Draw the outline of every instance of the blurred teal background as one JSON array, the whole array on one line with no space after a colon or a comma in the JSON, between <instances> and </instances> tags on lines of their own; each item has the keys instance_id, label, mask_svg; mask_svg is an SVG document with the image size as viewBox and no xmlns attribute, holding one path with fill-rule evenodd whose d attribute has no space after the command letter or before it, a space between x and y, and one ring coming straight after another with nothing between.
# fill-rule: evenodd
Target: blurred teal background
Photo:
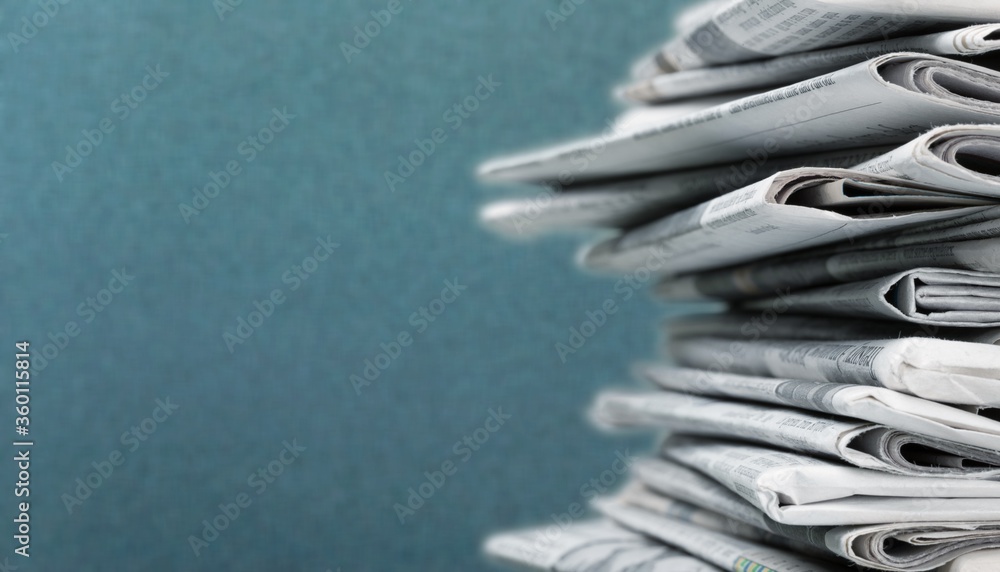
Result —
<instances>
[{"instance_id":1,"label":"blurred teal background","mask_svg":"<svg viewBox=\"0 0 1000 572\"><path fill-rule=\"evenodd\" d=\"M343 49L389 0L326 2L41 0L0 3L0 120L7 135L0 140L0 243L4 389L0 390L0 422L14 439L14 341L30 339L35 370L31 387L31 559L14 555L15 469L13 446L0 465L0 513L5 523L0 560L23 570L468 570L494 567L480 554L483 537L499 529L542 523L584 499L580 487L612 466L617 452L646 450L650 440L603 436L589 426L583 413L598 388L626 380L629 362L654 355L660 310L642 293L625 301L609 279L582 275L572 264L580 236L511 244L482 231L475 218L480 205L511 190L479 185L472 173L484 158L601 129L618 108L609 95L632 61L669 34L669 20L681 2L583 2L553 28L545 12L561 10L559 1L401 2L401 9L359 53ZM621 309L563 365L554 348L609 298ZM440 128L445 137L421 166L391 192L384 175ZM403 524L394 509L448 460L456 470ZM482 76L500 85L460 122L445 112L474 94ZM281 302L250 331L241 323L277 289ZM363 376L367 360L387 366L375 382L356 391L349 376ZM205 526L238 500L249 501L215 536ZM477 431L497 408L511 416L495 433ZM404 332L412 342L388 362L378 355ZM450 305L436 302L449 280L467 288ZM489 436L469 453L456 442ZM433 322L420 316L420 307L443 311ZM167 417L156 407L167 399L178 408ZM305 449L296 458L281 450L292 442Z\"/></svg>"}]
</instances>

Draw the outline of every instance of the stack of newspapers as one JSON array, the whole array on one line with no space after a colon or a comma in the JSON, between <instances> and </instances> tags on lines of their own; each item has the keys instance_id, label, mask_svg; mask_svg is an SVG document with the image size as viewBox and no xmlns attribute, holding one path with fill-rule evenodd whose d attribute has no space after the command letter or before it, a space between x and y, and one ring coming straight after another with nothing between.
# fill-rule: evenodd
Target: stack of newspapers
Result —
<instances>
[{"instance_id":1,"label":"stack of newspapers","mask_svg":"<svg viewBox=\"0 0 1000 572\"><path fill-rule=\"evenodd\" d=\"M611 496L535 530L498 534L485 542L490 555L538 569L781 572L856 570L999 572L1000 568L1000 77L1000 22L1000 4L993 0L715 0L694 6L677 19L675 38L636 65L618 95L633 104L593 138L488 162L479 169L484 180L531 184L519 195L483 207L484 224L508 236L525 237L558 230L593 229L599 237L579 255L583 267L650 287L652 294L669 303L724 302L725 312L688 316L665 325L665 361L632 366L643 387L624 387L597 395L590 415L602 427L665 433L647 459L628 459L630 482Z\"/></svg>"}]
</instances>

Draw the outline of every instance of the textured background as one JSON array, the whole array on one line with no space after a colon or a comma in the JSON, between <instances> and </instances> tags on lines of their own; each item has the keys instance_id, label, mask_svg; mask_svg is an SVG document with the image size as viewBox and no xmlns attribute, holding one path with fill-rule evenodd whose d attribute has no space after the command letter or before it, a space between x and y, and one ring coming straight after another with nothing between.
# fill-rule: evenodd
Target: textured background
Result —
<instances>
[{"instance_id":1,"label":"textured background","mask_svg":"<svg viewBox=\"0 0 1000 572\"><path fill-rule=\"evenodd\" d=\"M0 283L4 389L0 391L0 421L13 438L13 341L30 339L35 356L71 320L81 329L34 378L32 390L31 558L9 557L18 570L464 570L490 567L480 553L481 538L495 530L546 521L581 498L580 486L610 467L617 451L645 449L650 440L603 437L588 426L582 413L598 387L626 378L628 361L654 354L659 309L643 294L624 301L610 279L585 276L572 267L578 236L509 244L481 230L476 222L477 206L506 189L479 186L471 172L483 158L600 129L617 108L608 95L633 60L665 36L678 1L584 2L553 31L544 15L557 1L411 2L348 64L340 50L386 1L268 2L247 0L220 19L211 0L70 2L24 43L10 40L41 7L33 2L0 1L0 121L7 135L0 140L0 256L7 274ZM347 379L401 331L415 332L408 316L438 296L445 280L456 279L468 288L359 396ZM622 308L579 352L562 365L553 347L609 297ZM449 137L412 176L390 193L382 174L440 126ZM459 470L402 526L392 507L449 458ZM245 343L228 350L222 336L276 287L288 297ZM187 540L242 492L253 502L197 558ZM234 159L243 170L200 214L185 222L178 207ZM258 496L246 479L294 439L307 450ZM294 292L281 277L326 235L341 246ZM60 181L52 166L106 117L116 129ZM464 463L452 445L482 425L492 407L514 416ZM455 131L443 112L473 92L482 74L503 84ZM132 452L119 437L153 412L156 399L168 397L180 407ZM3 557L13 554L14 462L0 462ZM125 461L70 513L64 497L117 449ZM112 270L124 268L136 278L88 323L78 306L107 286ZM239 144L267 125L274 107L296 116L250 163ZM125 118L115 101L157 65L169 75Z\"/></svg>"}]
</instances>

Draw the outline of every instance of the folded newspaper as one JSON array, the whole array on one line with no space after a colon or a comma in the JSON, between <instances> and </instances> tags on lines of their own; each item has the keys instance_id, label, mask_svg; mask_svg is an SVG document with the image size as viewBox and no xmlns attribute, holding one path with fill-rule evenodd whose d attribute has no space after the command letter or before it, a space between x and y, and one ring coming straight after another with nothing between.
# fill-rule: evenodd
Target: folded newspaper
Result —
<instances>
[{"instance_id":1,"label":"folded newspaper","mask_svg":"<svg viewBox=\"0 0 1000 572\"><path fill-rule=\"evenodd\" d=\"M739 399L790 407L862 420L934 439L965 444L986 449L993 453L998 449L997 442L1000 437L1000 421L964 409L919 398L884 388L830 382L750 376L673 367L656 364L645 364L634 367L636 375L663 389L705 396ZM768 430L777 432L783 428L771 426Z\"/></svg>"},{"instance_id":2,"label":"folded newspaper","mask_svg":"<svg viewBox=\"0 0 1000 572\"><path fill-rule=\"evenodd\" d=\"M907 0L731 0L704 4L694 13L682 19L678 37L633 68L635 75L642 76L809 51L924 30L934 25L958 25L1000 21L1000 8L987 2L971 0L941 0L930 2Z\"/></svg>"},{"instance_id":3,"label":"folded newspaper","mask_svg":"<svg viewBox=\"0 0 1000 572\"><path fill-rule=\"evenodd\" d=\"M841 463L797 453L741 443L683 437L673 437L664 444L663 455L667 458L713 478L780 523L807 526L825 526L925 522L996 522L1000 509L1000 482L949 478L930 478L900 475L846 466Z\"/></svg>"},{"instance_id":4,"label":"folded newspaper","mask_svg":"<svg viewBox=\"0 0 1000 572\"><path fill-rule=\"evenodd\" d=\"M977 196L1000 197L1000 127L992 125L960 125L935 129L898 148L884 146L843 150L786 158L753 158L727 165L564 187L552 187L533 196L499 201L488 205L481 211L481 218L488 227L509 236L531 236L551 231L593 226L629 228L638 226L717 197L786 170L804 166L820 168L852 168L857 171L931 184L936 188ZM857 249L930 243L937 241L1000 236L999 208L992 212L951 222L924 226L877 240L851 242L848 247Z\"/></svg>"},{"instance_id":5,"label":"folded newspaper","mask_svg":"<svg viewBox=\"0 0 1000 572\"><path fill-rule=\"evenodd\" d=\"M682 521L698 527L773 547L790 550L814 559L833 560L829 552L810 542L798 539L791 535L776 533L747 522L741 521L684 499L658 493L638 479L632 479L618 494L597 500L599 505L605 499L636 507L640 507L660 516Z\"/></svg>"},{"instance_id":6,"label":"folded newspaper","mask_svg":"<svg viewBox=\"0 0 1000 572\"><path fill-rule=\"evenodd\" d=\"M849 149L810 155L805 157L779 158L768 160L747 160L740 163L566 187L553 187L523 198L501 200L487 205L481 210L480 219L488 228L510 237L529 237L549 232L589 227L629 228L651 222L667 215L712 199L783 171L806 165L819 168L848 168L879 157L894 148L883 146L861 149Z\"/></svg>"},{"instance_id":7,"label":"folded newspaper","mask_svg":"<svg viewBox=\"0 0 1000 572\"><path fill-rule=\"evenodd\" d=\"M1000 542L1000 521L969 523L908 523L844 526L797 526L778 523L738 495L704 474L662 459L639 459L633 469L636 477L647 489L668 499L683 499L702 510L726 517L792 541L827 550L832 554L864 567L882 570L926 571L935 569L956 557L986 548L996 548ZM624 497L625 502L640 506L658 515L664 514L656 504L632 494Z\"/></svg>"},{"instance_id":8,"label":"folded newspaper","mask_svg":"<svg viewBox=\"0 0 1000 572\"><path fill-rule=\"evenodd\" d=\"M675 301L710 300L739 300L772 296L791 290L872 279L921 267L950 268L1000 274L1000 237L980 240L962 240L871 250L859 250L837 253L805 252L694 274L667 278L656 286L656 294L662 298Z\"/></svg>"},{"instance_id":9,"label":"folded newspaper","mask_svg":"<svg viewBox=\"0 0 1000 572\"><path fill-rule=\"evenodd\" d=\"M931 437L858 420L844 419L797 409L663 391L658 393L636 393L606 392L598 397L592 414L598 422L611 426L661 428L679 434L755 442L806 454L837 459L858 467L915 476L992 479L1000 479L1000 439L997 435L977 434L977 441L987 447L976 447L964 442Z\"/></svg>"},{"instance_id":10,"label":"folded newspaper","mask_svg":"<svg viewBox=\"0 0 1000 572\"><path fill-rule=\"evenodd\" d=\"M1000 274L933 268L919 268L876 279L822 288L792 291L784 296L747 302L741 306L746 311L765 311L784 305L788 311L806 314L820 314L881 319L891 319L934 326L969 327L1000 327Z\"/></svg>"},{"instance_id":11,"label":"folded newspaper","mask_svg":"<svg viewBox=\"0 0 1000 572\"><path fill-rule=\"evenodd\" d=\"M872 386L888 388L938 402L978 406L1000 407L1000 347L988 345L930 338L909 338L831 342L819 340L768 340L746 341L716 337L696 337L674 340L669 346L670 352L678 364L686 367L743 374Z\"/></svg>"},{"instance_id":12,"label":"folded newspaper","mask_svg":"<svg viewBox=\"0 0 1000 572\"><path fill-rule=\"evenodd\" d=\"M825 317L778 313L782 306L778 305L771 309L752 313L746 312L731 312L719 314L696 314L675 319L667 324L666 333L670 341L683 338L711 336L743 339L747 341L756 341L761 339L784 340L810 339L820 341L838 341L924 337L988 344L1000 344L1000 328L977 328L943 327L877 320L858 320L850 318Z\"/></svg>"},{"instance_id":13,"label":"folded newspaper","mask_svg":"<svg viewBox=\"0 0 1000 572\"><path fill-rule=\"evenodd\" d=\"M698 272L850 239L971 215L989 208L991 202L983 198L963 196L910 182L846 170L803 168L783 172L750 186L672 215L595 245L584 254L584 263L591 268L618 271L633 271L644 266L653 271L669 274Z\"/></svg>"},{"instance_id":14,"label":"folded newspaper","mask_svg":"<svg viewBox=\"0 0 1000 572\"><path fill-rule=\"evenodd\" d=\"M876 158L855 167L858 171L886 175L927 184L939 188L975 195L1000 196L1000 125L955 125L934 129L882 157ZM997 35L1000 44L1000 30Z\"/></svg>"},{"instance_id":15,"label":"folded newspaper","mask_svg":"<svg viewBox=\"0 0 1000 572\"><path fill-rule=\"evenodd\" d=\"M946 56L967 58L989 54L1000 49L1000 24L987 24L925 35L906 37L801 53L732 65L722 65L706 68L672 72L667 72L657 66L651 66L655 76L635 81L619 90L622 97L644 103L659 103L736 91L759 89L798 82L894 52L915 52Z\"/></svg>"},{"instance_id":16,"label":"folded newspaper","mask_svg":"<svg viewBox=\"0 0 1000 572\"><path fill-rule=\"evenodd\" d=\"M1000 549L984 549L979 551L966 554L959 557L938 569L938 572L993 572L996 568L997 562L1000 562Z\"/></svg>"},{"instance_id":17,"label":"folded newspaper","mask_svg":"<svg viewBox=\"0 0 1000 572\"><path fill-rule=\"evenodd\" d=\"M770 570L784 572L830 572L843 568L835 564L826 564L791 552L695 525L685 520L659 516L615 500L603 499L594 503L602 513L623 527L656 539L669 546L675 547L725 570L745 571Z\"/></svg>"},{"instance_id":18,"label":"folded newspaper","mask_svg":"<svg viewBox=\"0 0 1000 572\"><path fill-rule=\"evenodd\" d=\"M1000 208L989 208L968 215L868 238L855 235L840 245L718 270L668 278L656 289L662 297L675 300L706 299L736 300L764 296L783 288L802 288L877 278L919 267L954 268L990 272L1000 270L1000 218ZM881 173L914 181L932 182L934 187L968 195L999 196L1000 187L1000 130L996 126L968 125L936 129L895 151L855 168L866 172Z\"/></svg>"},{"instance_id":19,"label":"folded newspaper","mask_svg":"<svg viewBox=\"0 0 1000 572\"><path fill-rule=\"evenodd\" d=\"M701 111L681 118L652 121L643 129L613 129L601 136L531 153L490 162L480 167L480 175L489 180L550 182L564 184L602 178L705 166L760 157L770 157L904 142L935 126L960 123L997 123L1000 117L1000 73L978 66L927 54L900 53L883 56L810 80Z\"/></svg>"}]
</instances>

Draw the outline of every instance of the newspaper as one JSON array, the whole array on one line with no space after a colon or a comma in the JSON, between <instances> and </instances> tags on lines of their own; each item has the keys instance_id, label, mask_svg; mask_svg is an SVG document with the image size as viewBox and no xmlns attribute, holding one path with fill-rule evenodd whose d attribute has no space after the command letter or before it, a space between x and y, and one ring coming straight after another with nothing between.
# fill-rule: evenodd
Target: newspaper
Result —
<instances>
[{"instance_id":1,"label":"newspaper","mask_svg":"<svg viewBox=\"0 0 1000 572\"><path fill-rule=\"evenodd\" d=\"M483 178L498 181L578 182L583 180L698 167L753 159L760 163L772 157L906 142L918 134L938 125L965 123L996 123L1000 117L1000 73L978 66L929 55L902 53L879 57L830 74L698 112L679 119L653 121L642 130L611 129L600 136L483 164L479 171Z\"/></svg>"},{"instance_id":2,"label":"newspaper","mask_svg":"<svg viewBox=\"0 0 1000 572\"><path fill-rule=\"evenodd\" d=\"M859 560L885 563L874 567L889 570L967 570L996 571L998 560L987 561L980 558L972 558L977 551L995 549L1000 545L1000 522L988 523L962 523L930 522L905 525L886 524L863 527L839 527L830 533L831 542L836 543L851 551ZM988 562L993 566L986 568L968 568L974 563L981 566ZM957 558L949 567L948 561Z\"/></svg>"},{"instance_id":3,"label":"newspaper","mask_svg":"<svg viewBox=\"0 0 1000 572\"><path fill-rule=\"evenodd\" d=\"M639 459L633 467L634 474L646 487L668 498L681 498L703 510L727 515L737 521L823 549L865 567L883 570L925 571L935 569L952 559L980 549L1000 546L1000 522L972 523L910 523L831 527L783 525L775 521L731 491L705 475L662 459ZM647 501L638 506L653 510Z\"/></svg>"},{"instance_id":4,"label":"newspaper","mask_svg":"<svg viewBox=\"0 0 1000 572\"><path fill-rule=\"evenodd\" d=\"M750 376L671 367L657 364L642 364L633 368L636 376L664 389L705 396L741 399L797 408L858 419L937 440L960 443L988 450L992 456L1000 447L1000 422L963 409L915 397L884 388L826 382Z\"/></svg>"},{"instance_id":5,"label":"newspaper","mask_svg":"<svg viewBox=\"0 0 1000 572\"><path fill-rule=\"evenodd\" d=\"M813 253L819 256L826 256L839 253L895 248L907 246L920 246L1000 237L1000 208L991 208L970 215L911 229L905 229L897 233L872 237L864 237ZM984 191L990 188L983 183L979 188Z\"/></svg>"},{"instance_id":6,"label":"newspaper","mask_svg":"<svg viewBox=\"0 0 1000 572\"><path fill-rule=\"evenodd\" d=\"M739 300L772 296L792 290L871 279L916 268L927 267L960 269L993 273L1000 272L1000 237L980 240L965 240L837 253L805 252L697 274L667 278L655 287L656 296L674 301L711 300Z\"/></svg>"},{"instance_id":7,"label":"newspaper","mask_svg":"<svg viewBox=\"0 0 1000 572\"><path fill-rule=\"evenodd\" d=\"M702 285L726 287L737 283L741 288L721 297L731 299L763 294L780 286L805 287L878 277L919 266L938 266L988 270L1000 266L996 250L977 251L970 260L953 258L949 244L1000 237L1000 206L893 232L870 238L861 234L868 232L858 225L845 226L839 234L843 244L824 250L814 250L802 257L763 261L760 272L745 268L714 274L679 279L676 283L664 287L669 296L685 295L698 297ZM859 166L859 170L926 182L936 189L948 190L968 196L999 197L1000 191L1000 127L985 125L966 125L936 129L920 137L899 149ZM893 204L875 201L861 208L856 217L868 221L891 215ZM638 236L655 232L656 225L648 225L631 233ZM787 215L783 220L767 223L785 230L789 224ZM935 248L897 249L930 245ZM619 241L628 244L628 234ZM961 253L966 244L955 248ZM658 224L670 225L667 219ZM798 243L807 248L809 243Z\"/></svg>"},{"instance_id":8,"label":"newspaper","mask_svg":"<svg viewBox=\"0 0 1000 572\"><path fill-rule=\"evenodd\" d=\"M675 572L679 570L695 572L721 572L716 567L604 520L594 520L569 525L564 528L555 528L556 533L543 528L497 534L486 540L485 549L488 554L509 562L537 569L558 572L633 572L640 570L651 572Z\"/></svg>"},{"instance_id":9,"label":"newspaper","mask_svg":"<svg viewBox=\"0 0 1000 572\"><path fill-rule=\"evenodd\" d=\"M792 535L772 531L750 522L745 522L695 502L689 502L682 497L674 497L657 492L647 486L640 481L636 480L627 484L613 499L627 505L642 508L656 515L686 522L698 527L779 548L786 549L814 558L833 560L831 553L825 547L794 538ZM765 519L762 513L737 497L739 502L750 511L755 512ZM701 477L713 486L731 495L731 493L710 479ZM783 525L774 523L777 529L781 529Z\"/></svg>"},{"instance_id":10,"label":"newspaper","mask_svg":"<svg viewBox=\"0 0 1000 572\"><path fill-rule=\"evenodd\" d=\"M698 439L689 437L672 437L662 448L665 457L711 477L752 504L778 523L805 526L834 526L926 522L996 522L1000 509L1000 482L980 480L904 476L846 466L835 462L786 451L779 451L755 445Z\"/></svg>"},{"instance_id":11,"label":"newspaper","mask_svg":"<svg viewBox=\"0 0 1000 572\"><path fill-rule=\"evenodd\" d=\"M855 167L861 171L917 181L938 188L976 195L1000 196L1000 125L956 125L934 129L884 156L876 158Z\"/></svg>"},{"instance_id":12,"label":"newspaper","mask_svg":"<svg viewBox=\"0 0 1000 572\"><path fill-rule=\"evenodd\" d=\"M992 344L1000 343L1000 328L977 328L943 327L877 320L856 320L848 318L825 317L779 313L780 304L770 309L753 313L745 312L732 312L720 314L700 314L682 317L670 321L665 329L669 340L693 337L717 336L755 341L761 339L793 340L806 339L821 341L844 341L864 339L890 339L908 337L926 337L968 342Z\"/></svg>"},{"instance_id":13,"label":"newspaper","mask_svg":"<svg viewBox=\"0 0 1000 572\"><path fill-rule=\"evenodd\" d=\"M1000 24L987 24L933 34L900 38L790 55L746 63L658 74L651 77L633 82L618 91L619 97L643 103L661 103L740 90L763 89L772 86L787 85L841 69L880 56L896 52L913 52L947 56L971 57L984 55L1000 49Z\"/></svg>"},{"instance_id":14,"label":"newspaper","mask_svg":"<svg viewBox=\"0 0 1000 572\"><path fill-rule=\"evenodd\" d=\"M981 240L1000 237L1000 207L993 207L968 215L883 235L868 237L853 237L849 242L815 250L810 253L811 257L868 250L880 250L910 246L921 246L973 240ZM1000 193L1000 187L993 185L986 181L981 182L969 181L970 185L977 187L982 195Z\"/></svg>"},{"instance_id":15,"label":"newspaper","mask_svg":"<svg viewBox=\"0 0 1000 572\"><path fill-rule=\"evenodd\" d=\"M900 148L888 147L842 150L790 158L774 158L760 163L749 159L738 164L564 187L554 187L530 197L506 200L489 205L480 214L485 225L508 236L530 236L544 232L588 226L602 226L628 228L651 222L667 214L711 199L782 171L804 166L842 168L849 167L869 173L916 181L941 189L967 194L1000 197L1000 127L993 125L963 125L934 129ZM846 248L867 249L1000 236L1000 211L1000 207L987 212L892 234L885 238L852 241Z\"/></svg>"},{"instance_id":16,"label":"newspaper","mask_svg":"<svg viewBox=\"0 0 1000 572\"><path fill-rule=\"evenodd\" d=\"M748 311L773 309L779 304L785 304L790 312L863 318L890 319L935 326L976 327L1000 327L1000 274L947 269L921 268L877 279L807 290L795 291L779 298L757 300L743 304L742 308Z\"/></svg>"},{"instance_id":17,"label":"newspaper","mask_svg":"<svg viewBox=\"0 0 1000 572\"><path fill-rule=\"evenodd\" d=\"M490 229L513 238L534 236L542 233L586 227L607 227L630 228L654 221L663 216L717 197L785 170L797 168L806 165L813 167L846 168L881 156L893 148L881 146L862 149L850 149L790 158L774 158L759 164L749 159L741 163L641 177L580 185L565 188L551 187L526 198L508 199L489 204L480 212L480 220Z\"/></svg>"},{"instance_id":18,"label":"newspaper","mask_svg":"<svg viewBox=\"0 0 1000 572\"><path fill-rule=\"evenodd\" d=\"M660 495L664 503L680 499L710 514L717 514L765 532L795 541L798 545L829 550L825 542L825 534L834 527L798 527L781 524L768 517L761 511L716 481L701 473L665 459L642 458L636 460L632 469L633 475L649 493L645 497L623 494L622 498L625 502L651 510L659 514L666 514L647 497L651 494ZM741 529L728 524L730 534L741 535ZM760 541L771 542L770 537L762 537ZM804 552L815 553L807 548L799 549ZM728 530L719 528L723 533ZM753 538L743 533L744 537Z\"/></svg>"},{"instance_id":19,"label":"newspaper","mask_svg":"<svg viewBox=\"0 0 1000 572\"><path fill-rule=\"evenodd\" d=\"M624 527L654 538L670 546L676 547L724 570L749 571L812 572L831 572L845 569L838 565L815 562L793 553L707 529L673 518L655 515L646 510L631 506L619 500L599 499L594 503L602 513Z\"/></svg>"},{"instance_id":20,"label":"newspaper","mask_svg":"<svg viewBox=\"0 0 1000 572\"><path fill-rule=\"evenodd\" d=\"M609 126L613 131L621 133L640 132L652 123L677 120L713 107L729 103L735 99L752 96L762 92L758 90L737 94L715 95L662 105L633 107L627 108L618 115Z\"/></svg>"},{"instance_id":21,"label":"newspaper","mask_svg":"<svg viewBox=\"0 0 1000 572\"><path fill-rule=\"evenodd\" d=\"M980 442L991 442L989 446L975 447L958 441L933 438L863 421L838 418L787 407L737 401L666 391L654 393L624 393L616 391L601 393L592 409L592 417L604 426L659 428L682 434L748 441L803 453L835 458L857 467L914 476L991 479L1000 479L1000 454L997 450L1000 439L997 435L979 434Z\"/></svg>"},{"instance_id":22,"label":"newspaper","mask_svg":"<svg viewBox=\"0 0 1000 572\"><path fill-rule=\"evenodd\" d=\"M1000 21L1000 8L991 3L971 0L936 0L932 2L904 0L732 0L725 3L714 3L684 19L678 37L666 44L649 59L634 66L634 73L644 74L669 72L817 50L833 46L851 44L918 32L936 24L958 25Z\"/></svg>"},{"instance_id":23,"label":"newspaper","mask_svg":"<svg viewBox=\"0 0 1000 572\"><path fill-rule=\"evenodd\" d=\"M927 338L910 338L837 342L773 340L743 341L714 337L676 339L669 346L669 350L679 365L706 370L785 378L883 387L937 402L992 407L1000 406L1000 347L988 345Z\"/></svg>"},{"instance_id":24,"label":"newspaper","mask_svg":"<svg viewBox=\"0 0 1000 572\"><path fill-rule=\"evenodd\" d=\"M1000 549L988 549L971 553L961 556L948 564L938 569L937 572L995 572L1000 562Z\"/></svg>"},{"instance_id":25,"label":"newspaper","mask_svg":"<svg viewBox=\"0 0 1000 572\"><path fill-rule=\"evenodd\" d=\"M630 272L642 267L669 274L697 272L849 239L973 214L990 207L985 199L960 196L910 182L837 169L802 168L783 172L757 183L602 242L589 249L584 256L584 264L595 269Z\"/></svg>"},{"instance_id":26,"label":"newspaper","mask_svg":"<svg viewBox=\"0 0 1000 572\"><path fill-rule=\"evenodd\" d=\"M875 278L921 266L954 268L989 272L1000 270L1000 256L995 239L1000 238L1000 208L990 208L969 215L874 237L851 236L849 241L841 245L750 265L668 280L657 288L658 295L670 299L725 299L734 300L771 294L780 288L790 287L794 289ZM938 188L969 194L997 196L1000 192L1000 128L986 125L965 125L936 129L893 152L855 168L928 183Z\"/></svg>"}]
</instances>

